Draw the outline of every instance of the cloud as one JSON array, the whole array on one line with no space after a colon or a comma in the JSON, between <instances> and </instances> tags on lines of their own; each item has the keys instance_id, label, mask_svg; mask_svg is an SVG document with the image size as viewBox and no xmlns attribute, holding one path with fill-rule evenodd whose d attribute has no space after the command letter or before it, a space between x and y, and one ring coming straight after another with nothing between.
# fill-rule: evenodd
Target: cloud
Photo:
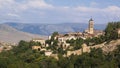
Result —
<instances>
[{"instance_id":1,"label":"cloud","mask_svg":"<svg viewBox=\"0 0 120 68\"><path fill-rule=\"evenodd\" d=\"M101 10L99 8L95 8L82 6L78 6L78 7L73 8L74 10L82 12L95 12Z\"/></svg>"},{"instance_id":2,"label":"cloud","mask_svg":"<svg viewBox=\"0 0 120 68\"><path fill-rule=\"evenodd\" d=\"M18 2L14 0L0 0L0 8L6 9L4 8L10 8L18 10L25 10L34 8L39 9L49 9L54 7L52 5L47 3L43 0L25 0L21 2Z\"/></svg>"},{"instance_id":3,"label":"cloud","mask_svg":"<svg viewBox=\"0 0 120 68\"><path fill-rule=\"evenodd\" d=\"M82 21L87 21L91 16L96 19L97 22L98 20L98 23L101 23L101 19L103 22L102 23L106 22L104 23L106 23L110 21L119 21L120 19L120 7L116 6L110 6L102 8L94 7L79 6L75 7L72 7L72 9L68 11L72 11L70 15L68 16L73 15L74 22L75 21L79 21L77 22L81 21L84 22Z\"/></svg>"},{"instance_id":4,"label":"cloud","mask_svg":"<svg viewBox=\"0 0 120 68\"><path fill-rule=\"evenodd\" d=\"M26 0L26 2L22 4L19 5L19 9L20 8L24 10L35 8L38 9L49 9L54 7L50 4L48 4L43 0Z\"/></svg>"},{"instance_id":5,"label":"cloud","mask_svg":"<svg viewBox=\"0 0 120 68\"><path fill-rule=\"evenodd\" d=\"M120 13L120 7L116 6L109 6L105 8L99 8L87 7L83 6L80 6L73 8L75 11L82 12L94 13L98 12L96 13L102 12L111 14L114 13Z\"/></svg>"},{"instance_id":6,"label":"cloud","mask_svg":"<svg viewBox=\"0 0 120 68\"><path fill-rule=\"evenodd\" d=\"M115 6L110 6L112 5L102 8L98 8L99 4L95 2L91 2L90 6L89 7L87 6L70 6L72 7L65 5L67 6L57 6L47 3L46 0L21 0L20 2L15 0L0 0L0 15L3 15L5 19L6 17L11 18L9 17L14 18L19 18L23 21L28 22L40 21L41 22L83 22L88 20L91 16L95 18L97 19L95 20L101 20L101 19L105 21L105 20L109 18L109 22L110 21L116 18L116 17L120 19L120 7L113 5Z\"/></svg>"},{"instance_id":7,"label":"cloud","mask_svg":"<svg viewBox=\"0 0 120 68\"><path fill-rule=\"evenodd\" d=\"M120 11L120 7L116 6L110 6L106 8L105 7L105 11L109 11L114 12Z\"/></svg>"},{"instance_id":8,"label":"cloud","mask_svg":"<svg viewBox=\"0 0 120 68\"><path fill-rule=\"evenodd\" d=\"M6 15L13 17L21 17L18 15L13 13L9 13Z\"/></svg>"},{"instance_id":9,"label":"cloud","mask_svg":"<svg viewBox=\"0 0 120 68\"><path fill-rule=\"evenodd\" d=\"M13 3L14 5L14 0L0 0L0 8L10 7Z\"/></svg>"}]
</instances>

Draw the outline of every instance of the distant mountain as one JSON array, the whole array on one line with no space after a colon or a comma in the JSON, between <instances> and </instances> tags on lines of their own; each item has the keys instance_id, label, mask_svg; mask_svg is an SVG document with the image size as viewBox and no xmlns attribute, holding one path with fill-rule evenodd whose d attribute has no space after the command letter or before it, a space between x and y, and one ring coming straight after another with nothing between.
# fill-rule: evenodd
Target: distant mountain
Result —
<instances>
[{"instance_id":1,"label":"distant mountain","mask_svg":"<svg viewBox=\"0 0 120 68\"><path fill-rule=\"evenodd\" d=\"M49 35L56 31L60 33L61 33L76 32L81 31L81 32L88 28L88 24L84 23L68 23L54 24L37 24L39 23L32 24L18 23L4 23L15 28L22 31L31 33L36 34L45 35ZM104 30L106 25L104 24L95 24L95 29L100 30Z\"/></svg>"},{"instance_id":2,"label":"distant mountain","mask_svg":"<svg viewBox=\"0 0 120 68\"><path fill-rule=\"evenodd\" d=\"M46 36L41 36L37 35L24 32L16 30L16 29L8 25L4 24L0 24L0 41L2 42L13 43L17 43L21 40L25 40L28 41L32 39L33 38L43 38Z\"/></svg>"}]
</instances>

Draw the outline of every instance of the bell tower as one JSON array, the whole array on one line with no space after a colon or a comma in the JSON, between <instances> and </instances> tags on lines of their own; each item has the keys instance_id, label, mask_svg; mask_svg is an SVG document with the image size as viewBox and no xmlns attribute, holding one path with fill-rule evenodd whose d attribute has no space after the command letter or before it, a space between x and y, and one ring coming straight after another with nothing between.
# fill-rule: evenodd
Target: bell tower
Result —
<instances>
[{"instance_id":1,"label":"bell tower","mask_svg":"<svg viewBox=\"0 0 120 68\"><path fill-rule=\"evenodd\" d=\"M88 29L90 34L94 34L94 22L92 18L89 20L89 24Z\"/></svg>"}]
</instances>

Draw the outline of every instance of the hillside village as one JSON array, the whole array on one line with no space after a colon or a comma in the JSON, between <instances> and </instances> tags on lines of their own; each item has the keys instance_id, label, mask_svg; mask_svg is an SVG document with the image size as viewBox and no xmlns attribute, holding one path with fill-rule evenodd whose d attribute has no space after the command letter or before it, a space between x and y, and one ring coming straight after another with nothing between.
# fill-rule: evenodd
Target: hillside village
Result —
<instances>
[{"instance_id":1,"label":"hillside village","mask_svg":"<svg viewBox=\"0 0 120 68\"><path fill-rule=\"evenodd\" d=\"M46 40L39 38L34 38L30 41L26 41L22 40L15 46L9 46L9 44L6 44L3 42L0 43L0 48L3 48L3 50L0 49L1 50L0 57L0 67L5 68L9 67L12 68L119 68L120 62L119 58L120 56L120 22L109 22L105 29L103 33L103 31L95 30L93 23L92 24L92 30L90 27L90 22L94 20L90 19L88 27L84 32L77 32L64 34L60 34L57 32L55 32ZM94 33L98 32L97 33L97 34Z\"/></svg>"},{"instance_id":2,"label":"hillside village","mask_svg":"<svg viewBox=\"0 0 120 68\"><path fill-rule=\"evenodd\" d=\"M38 38L31 40L35 42L40 42L41 44L41 46L36 45L32 46L32 49L35 50L40 51L44 51L45 56L51 56L57 58L58 54L56 53L51 49L49 49L51 45L55 45L55 46L57 49L62 48L63 50L64 51L68 51L62 56L67 57L73 54L76 55L80 55L85 52L90 52L91 48L103 48L104 52L107 48L108 47L110 47L105 45L109 45L111 44L106 44L106 42L104 42L100 44L92 46L90 46L86 45L88 44L82 43L80 48L79 46L79 48L75 50L71 44L66 41L73 40L81 39L85 40L89 38L104 36L105 32L100 30L95 30L94 25L94 20L91 18L89 21L88 29L87 29L83 32L73 32L65 34L59 34L58 32L54 32L53 35L49 36L48 39L49 40L40 39L36 39ZM116 41L118 42L114 42L117 44L118 44L120 40ZM119 29L117 30L120 35L120 30ZM55 40L54 42L52 41ZM92 45L92 43L90 44Z\"/></svg>"},{"instance_id":3,"label":"hillside village","mask_svg":"<svg viewBox=\"0 0 120 68\"><path fill-rule=\"evenodd\" d=\"M71 45L70 44L65 42L67 41L65 40L69 40L74 39L74 40L80 38L84 39L89 38L96 37L104 34L104 32L100 30L95 30L94 27L94 20L93 22L92 17L89 21L88 29L87 29L83 32L72 32L65 34L57 34L54 38L54 39L59 41L58 45L59 43L59 45L63 45L64 49L67 48L69 48L67 47ZM36 39L33 39L33 41L43 43L41 44L45 47L49 46L49 44L45 43L46 40L38 38L34 38ZM5 45L1 45L0 50L0 51L4 50L4 46ZM18 31L16 29L12 29L14 28L10 27L8 29L10 28L13 28L11 29L14 31ZM9 45L14 45L16 44L12 42L12 44L9 43ZM48 40L50 40L52 36L50 36L49 35ZM5 48L8 48L8 49L5 50L9 50L9 48L9 47L5 46ZM3 28L7 29L7 28L7 26L3 25L6 26ZM0 42L4 44L6 42ZM16 36L17 38L20 36ZM12 32L11 35L9 34L11 36L12 36ZM26 35L24 38L27 37ZM52 41L51 44L53 43ZM9 41L9 38L8 39Z\"/></svg>"},{"instance_id":4,"label":"hillside village","mask_svg":"<svg viewBox=\"0 0 120 68\"><path fill-rule=\"evenodd\" d=\"M111 41L110 44L105 44L108 42L103 42L99 44L89 43L90 44L83 43L83 40L95 38L98 38L105 35L105 32L101 30L95 30L94 25L94 20L91 18L88 23L88 28L82 32L72 32L64 34L59 34L58 32L54 32L51 36L49 36L47 40L40 38L34 38L30 41L37 43L38 43L40 44L35 44L31 47L33 51L34 50L39 51L44 53L44 55L49 57L50 56L55 58L58 59L58 53L60 52L56 52L56 48L57 49L63 52L64 53L62 53L64 57L68 57L72 55L72 54L77 55L81 55L81 54L86 52L90 52L91 48L102 48L103 51L108 52L109 52L109 49L108 49L112 43L115 47L112 47L111 45L112 49L110 49L111 51L114 50L119 43L120 41L119 39L115 41L115 40ZM13 45L9 44L11 45L6 44L2 42L0 44L0 51L1 53L4 49L5 51L8 50L12 49ZM77 40L79 41L77 42L78 44L74 44L74 42L70 42L74 40L78 41ZM120 34L120 29L117 29L118 37ZM95 45L93 46L88 46L90 45ZM112 42L114 41L114 43Z\"/></svg>"}]
</instances>

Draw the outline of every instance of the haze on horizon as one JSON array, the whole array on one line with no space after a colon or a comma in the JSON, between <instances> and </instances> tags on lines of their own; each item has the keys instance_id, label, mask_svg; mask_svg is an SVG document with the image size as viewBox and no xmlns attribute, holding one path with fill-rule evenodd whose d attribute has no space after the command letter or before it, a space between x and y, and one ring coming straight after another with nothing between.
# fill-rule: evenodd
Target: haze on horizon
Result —
<instances>
[{"instance_id":1,"label":"haze on horizon","mask_svg":"<svg viewBox=\"0 0 120 68\"><path fill-rule=\"evenodd\" d=\"M0 0L0 23L7 22L12 22L29 23L67 23L71 22L76 23L88 23L88 20L92 17L95 21L95 23L103 24L112 21L120 21L120 0Z\"/></svg>"}]
</instances>

